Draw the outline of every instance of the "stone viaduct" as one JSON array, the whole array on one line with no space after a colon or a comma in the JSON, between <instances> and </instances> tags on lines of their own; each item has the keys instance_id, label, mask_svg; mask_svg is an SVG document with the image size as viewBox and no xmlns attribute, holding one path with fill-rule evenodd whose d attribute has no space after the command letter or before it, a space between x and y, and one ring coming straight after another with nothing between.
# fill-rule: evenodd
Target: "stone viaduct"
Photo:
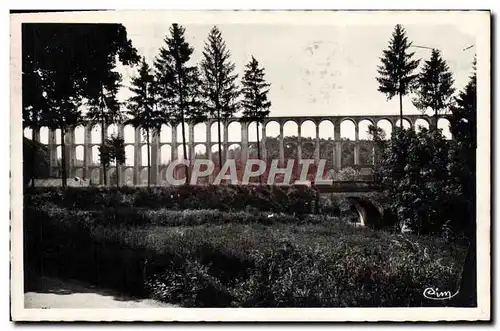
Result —
<instances>
[{"instance_id":1,"label":"stone viaduct","mask_svg":"<svg viewBox=\"0 0 500 331\"><path fill-rule=\"evenodd\" d=\"M269 152L266 148L266 139L270 136L265 132L271 123L279 128L279 132L275 136L279 143L279 158L282 165L284 163L285 151L284 126L292 123L296 129L297 144L296 148L298 157L302 158L302 150L303 140L301 126L306 122L313 122L317 133L312 139L308 139L308 143L314 144L314 159L319 160L320 148L325 148L320 143L320 124L327 122L332 129L331 134L322 135L321 139L326 139L329 147L333 152L333 163L336 170L341 169L342 145L347 142L341 139L341 122L350 121L354 126L354 139L349 142L354 144L354 166L359 166L359 154L361 141L359 137L360 123L367 120L369 124L378 125L383 121L388 122L392 128L399 124L399 115L360 115L358 116L326 116L272 117L266 118L263 123L259 125L262 129L261 144L261 157L265 159ZM94 182L98 181L102 184L103 180L102 168L92 151L100 145L100 141L94 143L91 132L93 127L87 126L77 128L83 135L83 141L75 142L75 129L69 131L65 136L65 144L67 159L68 178L75 177L91 178ZM143 146L147 146L140 129L129 128L134 134L133 141L125 140L126 151L133 149L133 158L127 152L128 164L116 167L111 165L106 174L109 179L114 171L119 171L120 184L128 183L138 185L144 181L140 178L147 168L144 164ZM165 147L169 147L170 161L178 158L178 148L183 144L178 139L178 132L181 127L165 127L171 133L169 141L162 141L160 133L153 135L151 141L151 172L152 184L161 184L163 173L167 166L161 162ZM240 122L240 118L230 118L222 125L223 135L223 150L226 154L230 145L238 145L241 149L241 161L248 159L249 147L257 142L249 140L249 123ZM210 120L194 126L188 124L186 134L189 142L187 143L188 157L192 160L195 156L195 147L204 146L209 159L212 159L212 148L217 145L217 141L212 141L212 132L216 126L216 120ZM58 161L61 145L57 143L56 132L45 128L48 136L44 141L40 139L40 131L35 132L35 139L47 145L50 156L51 174L60 173L60 167ZM433 124L433 117L424 115L405 115L403 126L415 129L417 125L423 124L428 127ZM231 141L228 134L230 125L236 121L240 127L241 135L240 141ZM199 128L204 128L206 139L195 139L195 131ZM117 126L118 135L125 137L123 124ZM83 160L77 160L77 148L83 156ZM447 119L445 115L439 118Z\"/></svg>"}]
</instances>

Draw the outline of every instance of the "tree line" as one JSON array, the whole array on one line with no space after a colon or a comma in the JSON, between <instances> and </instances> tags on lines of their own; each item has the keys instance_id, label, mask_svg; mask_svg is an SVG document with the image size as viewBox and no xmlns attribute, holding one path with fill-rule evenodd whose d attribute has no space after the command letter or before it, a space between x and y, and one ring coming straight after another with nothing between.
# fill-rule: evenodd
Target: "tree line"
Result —
<instances>
[{"instance_id":1,"label":"tree line","mask_svg":"<svg viewBox=\"0 0 500 331\"><path fill-rule=\"evenodd\" d=\"M387 95L388 99L399 96L400 102L400 119L402 124L402 97L409 94L414 94L412 101L415 106L423 111L430 109L434 112L435 121L431 130L423 129L419 133L399 127L394 129L390 141L384 137L384 132L373 126L369 127L380 159L376 160L376 181L390 199L390 208L398 222L397 226L409 228L415 233L440 235L451 243L455 240L453 234L464 234L470 243L463 271L458 299L468 306L477 306L476 277L476 197L477 107L477 80L475 55L472 64L472 73L466 86L454 96L453 76L439 50L432 49L430 57L424 64L419 73L415 72L420 60L413 59L414 53L409 51L411 45L402 27L397 25L390 41L388 49L384 51L378 71L379 91ZM446 140L437 128L438 114L447 113L453 140Z\"/></svg>"},{"instance_id":2,"label":"tree line","mask_svg":"<svg viewBox=\"0 0 500 331\"><path fill-rule=\"evenodd\" d=\"M453 95L455 91L453 87L454 79L449 67L443 58L440 50L432 48L430 58L426 60L420 71L416 72L421 60L414 58L415 52L410 51L410 47L423 47L421 46L413 46L413 43L408 41L405 29L398 23L395 27L387 49L383 51L383 56L380 58L381 62L377 69L379 76L376 78L379 84L378 91L386 95L388 100L399 96L400 124L402 127L403 119L403 109L402 100L405 95L413 94L412 103L418 109L424 112L431 109L434 114L434 121L433 126L437 128L438 115L449 110L449 107L454 103Z\"/></svg>"},{"instance_id":3,"label":"tree line","mask_svg":"<svg viewBox=\"0 0 500 331\"><path fill-rule=\"evenodd\" d=\"M181 126L183 153L187 157L185 124L197 124L211 118L216 119L218 126L219 166L223 164L221 140L221 127L227 119L242 110L241 121L257 122L257 135L260 123L269 115L271 103L268 99L270 84L266 82L264 69L254 57L246 64L243 75L240 80L220 30L215 25L211 30L206 41L200 65L190 64L194 50L185 39L185 27L175 23L171 25L152 67L138 53L127 36L126 29L120 24L47 24L23 24L23 40L22 45L23 127L32 129L34 141L36 131L45 125L53 130L60 129L62 150L62 185L66 186L66 170L65 133L79 125L101 125L101 144L99 152L104 175L110 163L124 164L123 137L108 137L104 129L111 124L129 124L142 131L148 148L148 186L151 182L150 165L150 148L151 136L160 132L162 125ZM116 69L118 63L129 67L138 66L138 75L132 78L130 89L132 96L123 103L118 101L117 95L122 83L122 76ZM189 170L186 166L186 183L189 183ZM86 114L82 114L82 105L89 109ZM33 167L32 176L36 175ZM106 175L103 179L106 186Z\"/></svg>"}]
</instances>

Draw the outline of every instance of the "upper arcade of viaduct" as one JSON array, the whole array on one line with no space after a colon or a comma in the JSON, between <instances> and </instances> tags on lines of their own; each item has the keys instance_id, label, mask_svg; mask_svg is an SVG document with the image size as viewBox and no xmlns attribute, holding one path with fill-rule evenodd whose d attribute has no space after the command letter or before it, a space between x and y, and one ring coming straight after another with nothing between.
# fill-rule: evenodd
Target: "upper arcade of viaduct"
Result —
<instances>
[{"instance_id":1,"label":"upper arcade of viaduct","mask_svg":"<svg viewBox=\"0 0 500 331\"><path fill-rule=\"evenodd\" d=\"M384 123L392 128L399 125L399 115L357 115L355 116L296 116L268 117L259 126L261 130L261 158L267 158L266 137L277 137L279 144L279 160L283 165L286 136L293 135L297 137L297 157L302 158L302 145L306 139L303 135L302 127L309 122L309 128L314 127L314 133L307 136L308 144L314 143L314 160L319 160L320 148L325 148L320 143L320 139L327 139L333 151L333 163L336 170L341 169L342 144L346 143L341 136L341 124L349 121L354 131L350 143L354 143L354 165L359 165L360 135L360 126L361 122L379 126ZM64 138L67 160L68 175L73 177L77 175L88 178L94 177L92 172L99 171L100 182L103 183L103 176L95 158L97 148L100 144L100 129L98 135L95 127L88 126L80 127L67 131ZM162 161L166 159L173 160L178 158L182 152L182 140L180 136L181 126L177 127L171 127L163 126L161 134L153 134L151 140L151 170L153 183L160 184L163 168ZM121 172L119 178L123 180L127 171L132 171L134 185L141 182L141 171L145 166L144 157L148 157L143 148L146 144L140 129L117 125L117 134L125 138L126 152L128 161L126 166L111 167L107 176L113 171ZM236 145L241 148L241 158L243 162L249 157L249 148L256 142L255 135L255 123L240 122L241 118L230 118L221 124L222 151L227 155L230 146ZM187 158L192 160L202 145L208 158L212 158L212 152L217 144L213 131L217 129L216 119L194 125L186 125ZM50 166L52 170L59 168L57 161L61 146L60 138L56 136L56 131L43 130L45 136L41 137L40 131L35 132L35 139L48 146L50 157ZM404 126L414 129L421 124L430 128L435 118L425 115L404 115ZM229 133L231 126L239 128L237 138L230 137ZM284 128L291 125L294 127L294 134L284 134ZM83 165L77 165L77 150L83 160ZM326 123L325 128L320 136L320 126ZM98 139L93 139L93 129ZM274 133L267 132L272 126ZM446 120L446 114L439 117ZM108 132L111 125L104 129Z\"/></svg>"}]
</instances>

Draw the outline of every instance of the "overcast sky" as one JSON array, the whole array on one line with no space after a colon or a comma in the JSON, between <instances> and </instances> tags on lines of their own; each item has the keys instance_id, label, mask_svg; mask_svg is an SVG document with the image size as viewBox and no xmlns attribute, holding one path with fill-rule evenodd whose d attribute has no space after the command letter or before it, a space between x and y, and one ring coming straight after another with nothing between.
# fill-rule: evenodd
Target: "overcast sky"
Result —
<instances>
[{"instance_id":1,"label":"overcast sky","mask_svg":"<svg viewBox=\"0 0 500 331\"><path fill-rule=\"evenodd\" d=\"M395 25L349 26L323 25L273 25L227 24L218 26L236 65L236 71L241 77L245 66L253 55L265 69L267 79L271 86L269 97L272 103L271 116L281 116L371 114L396 114L400 111L397 99L388 103L385 96L377 91L378 84L376 80L377 70L382 52L386 48ZM474 48L464 51L463 49L475 43L475 38L456 26L435 24L437 25L404 25L409 39L416 45L440 49L454 75L456 88L460 89L466 84L471 71ZM124 22L129 36L141 55L151 64L158 53L158 49L164 45L163 39L168 32L170 23ZM185 25L187 41L194 47L193 63L200 63L203 48L212 25L190 25ZM431 51L427 49L413 48L416 58L428 59ZM409 98L405 98L403 105L405 113L419 113L413 106ZM124 75L124 84L128 84L128 75L135 74L135 70L128 70ZM129 93L124 89L122 95Z\"/></svg>"}]
</instances>

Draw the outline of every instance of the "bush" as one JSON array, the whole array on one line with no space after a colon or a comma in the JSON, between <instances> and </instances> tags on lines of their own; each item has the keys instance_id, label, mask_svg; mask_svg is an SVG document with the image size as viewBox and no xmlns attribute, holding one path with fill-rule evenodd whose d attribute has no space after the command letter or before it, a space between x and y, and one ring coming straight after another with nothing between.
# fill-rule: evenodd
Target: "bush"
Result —
<instances>
[{"instance_id":1,"label":"bush","mask_svg":"<svg viewBox=\"0 0 500 331\"><path fill-rule=\"evenodd\" d=\"M316 193L313 189L303 186L261 186L211 185L209 186L179 186L142 188L132 187L110 188L91 187L85 188L29 188L25 190L24 199L24 204L30 206L38 206L46 204L55 204L65 208L92 210L99 210L103 208L114 207L163 208L178 210L183 209L218 209L224 211L239 211L252 207L262 211L284 212L291 213L305 213L310 212L312 206L311 202L315 199Z\"/></svg>"},{"instance_id":2,"label":"bush","mask_svg":"<svg viewBox=\"0 0 500 331\"><path fill-rule=\"evenodd\" d=\"M439 234L447 223L451 223L455 230L460 230L463 225L468 222L467 201L461 192L461 188L453 171L453 160L450 156L451 143L445 139L441 132L430 132L423 128L419 133L409 130L395 129L377 172L376 177L390 200L390 208L399 221L400 225L409 226L415 233L424 234Z\"/></svg>"}]
</instances>

